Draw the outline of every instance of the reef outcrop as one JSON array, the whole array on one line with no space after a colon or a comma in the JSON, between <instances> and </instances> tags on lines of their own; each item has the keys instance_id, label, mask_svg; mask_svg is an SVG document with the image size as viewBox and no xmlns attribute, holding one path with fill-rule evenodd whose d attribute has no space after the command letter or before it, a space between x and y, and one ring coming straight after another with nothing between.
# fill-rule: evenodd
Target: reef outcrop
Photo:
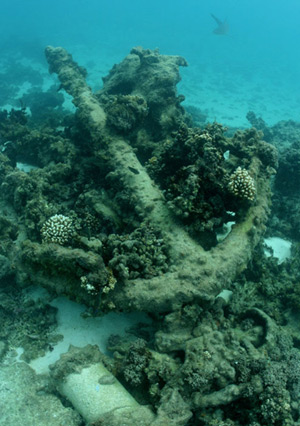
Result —
<instances>
[{"instance_id":1,"label":"reef outcrop","mask_svg":"<svg viewBox=\"0 0 300 426\"><path fill-rule=\"evenodd\" d=\"M176 85L180 81L179 67L188 65L182 57L162 55L156 50L136 48L103 79L103 89L94 94L86 82L86 71L76 63L66 49L49 47L45 49L50 72L57 74L63 89L70 94L77 109L76 118L66 120L66 125L56 130L48 127L40 131L27 128L23 116L2 116L3 135L11 142L2 149L2 196L11 210L11 222L15 222L14 215L18 215L17 270L18 283L34 282L84 303L98 311L112 310L154 312L172 312L187 303L212 299L245 269L264 231L270 203L269 179L276 166L276 150L261 139L261 134L254 129L238 132L231 138L225 136L226 129L216 122L203 128L189 127L190 119L182 106L183 96L177 94ZM237 170L242 170L247 181L233 191L231 182ZM229 235L218 244L217 234L231 221L235 222ZM33 163L36 167L28 173L11 167L20 161ZM64 220L59 229L53 223L53 218ZM244 197L239 188L251 191Z\"/></svg>"},{"instance_id":2,"label":"reef outcrop","mask_svg":"<svg viewBox=\"0 0 300 426\"><path fill-rule=\"evenodd\" d=\"M194 149L194 163L201 158L201 150L208 158L208 151L216 157L209 161L222 170L218 190L206 196L205 202L211 210L210 198L231 198L224 186L229 173L234 170L232 166L246 166L255 183L256 197L253 203L239 208L243 211L229 236L223 242L205 251L195 236L187 231L185 224L178 221L169 206L159 181L152 180L145 160L147 143L153 146L152 154L158 152L161 145L170 144L174 133L179 133L184 126L184 111L180 104L183 98L176 94L176 85L179 80L179 66L185 66L187 62L181 57L160 55L158 51L153 51L136 48L103 79L103 89L95 95L85 82L85 73L63 48L46 47L46 55L51 71L57 73L62 86L72 97L78 112L78 117L88 133L87 143L100 154L110 172L105 177L122 191L126 191L136 218L140 223L151 225L161 236L168 247L169 257L169 267L167 271L151 278L125 279L101 300L104 305L117 309L161 312L173 310L190 301L214 297L223 288L247 265L253 249L261 237L267 215L269 202L269 178L274 166L264 153L271 148L255 133L250 135L241 133L230 139L216 135L219 128L194 136L188 143L200 146ZM195 177L205 187L205 176L199 176L202 167L196 165ZM222 154L230 150L231 159L227 163ZM231 205L227 199L222 208L222 214ZM158 156L146 158L153 162L158 161ZM211 180L216 184L217 176L212 176ZM183 148L179 139L177 150Z\"/></svg>"},{"instance_id":3,"label":"reef outcrop","mask_svg":"<svg viewBox=\"0 0 300 426\"><path fill-rule=\"evenodd\" d=\"M22 288L31 284L43 286L53 294L64 295L87 306L85 316L105 314L108 310L150 312L151 324L139 324L131 330L130 338L111 335L107 345L114 358L102 354L97 347L71 348L50 370L56 393L68 399L85 421L95 424L148 424L152 426L217 425L287 425L300 418L299 401L300 372L299 367L299 261L278 265L275 260L264 256L262 242L270 207L270 179L277 167L277 150L263 139L262 133L254 128L238 131L230 138L221 124L212 123L196 128L183 106L184 97L177 94L176 86L180 79L179 67L188 65L182 57L162 55L158 51L136 48L103 79L103 88L95 94L86 83L86 72L64 48L47 47L46 54L50 72L57 74L61 87L72 97L77 113L51 117L42 127L29 124L24 110L0 113L0 169L1 189L0 244L1 282L12 283L17 296ZM288 171L295 157L287 154L279 160L279 181L275 181L274 191L285 190L279 185L288 181ZM3 319L23 322L23 314L13 307L19 299L10 297L2 303ZM37 348L44 347L49 327L42 324L38 331L38 340L31 330L25 338L35 341ZM295 236L298 222L289 221ZM36 321L44 313L40 308ZM284 200L277 194L278 205Z\"/></svg>"}]
</instances>

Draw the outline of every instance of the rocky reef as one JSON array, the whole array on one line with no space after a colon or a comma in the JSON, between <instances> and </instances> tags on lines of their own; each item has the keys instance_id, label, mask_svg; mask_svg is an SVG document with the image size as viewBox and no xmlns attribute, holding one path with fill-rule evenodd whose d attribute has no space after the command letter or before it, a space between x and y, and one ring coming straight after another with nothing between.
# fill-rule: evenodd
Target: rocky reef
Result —
<instances>
[{"instance_id":1,"label":"rocky reef","mask_svg":"<svg viewBox=\"0 0 300 426\"><path fill-rule=\"evenodd\" d=\"M226 138L224 128L216 123L203 129L188 129L185 112L181 105L183 97L176 94L176 85L179 80L179 66L187 66L182 57L161 55L157 52L136 48L103 79L103 89L94 95L85 82L86 71L78 66L64 49L48 47L45 52L51 71L57 73L63 87L72 97L77 108L76 123L64 132L52 130L53 135L36 135L36 145L31 147L32 158L39 167L28 174L18 171L7 172L3 182L3 194L23 220L24 240L20 246L17 280L30 280L81 301L95 309L133 310L160 313L180 308L185 303L212 299L245 268L263 231L269 205L269 179L276 165L276 155L274 149L262 140L255 130L239 132L232 138ZM222 243L217 244L216 234L230 218L228 212L234 212L236 224L228 237ZM246 172L246 182L238 189L232 190L231 180L240 166ZM50 222L59 217L64 219L54 238ZM18 139L17 153L20 158L25 148L26 135ZM251 197L242 196L250 181ZM44 139L48 140L47 154L42 152ZM230 152L228 160L223 155Z\"/></svg>"},{"instance_id":2,"label":"rocky reef","mask_svg":"<svg viewBox=\"0 0 300 426\"><path fill-rule=\"evenodd\" d=\"M86 82L87 71L77 64L66 50L49 46L45 49L50 72L57 74L61 87L72 97L77 113L56 115L42 124L29 122L24 110L0 113L1 244L0 249L1 277L20 289L32 284L43 286L52 294L64 295L87 306L89 315L100 315L111 310L119 312L147 312L153 320L151 327L141 327L131 342L112 335L108 347L115 355L112 360L90 347L81 351L73 348L52 370L52 381L62 380L58 371L68 371L67 383L60 382L56 389L72 403L88 424L118 425L121 417L124 425L224 426L293 425L299 418L300 359L296 349L300 339L295 328L287 329L286 323L295 321L295 310L299 305L298 262L280 266L271 259L264 258L262 244L271 205L270 181L278 166L277 149L262 138L267 126L252 114L250 118L259 127L238 131L231 137L227 136L227 129L219 123L210 123L200 128L192 125L191 118L182 105L185 98L177 93L176 86L180 79L179 67L188 65L183 57L162 55L158 50L135 48L103 78L103 88L94 94ZM82 407L84 399L72 394L73 388L85 382L85 374L94 375L95 368L113 393L127 400L131 408L125 412L114 406L111 413L95 411L95 418ZM275 192L279 203L283 193L288 197L287 171L296 157L293 152L280 156ZM268 142L274 142L271 128L267 134ZM289 289L289 297L284 296L283 284ZM70 359L77 367L69 373ZM284 301L289 307L289 313L283 313ZM295 170L293 183L297 188L297 174ZM296 141L291 148L299 151ZM228 223L234 224L226 234ZM96 367L101 362L101 375ZM81 370L76 378L72 372Z\"/></svg>"}]
</instances>

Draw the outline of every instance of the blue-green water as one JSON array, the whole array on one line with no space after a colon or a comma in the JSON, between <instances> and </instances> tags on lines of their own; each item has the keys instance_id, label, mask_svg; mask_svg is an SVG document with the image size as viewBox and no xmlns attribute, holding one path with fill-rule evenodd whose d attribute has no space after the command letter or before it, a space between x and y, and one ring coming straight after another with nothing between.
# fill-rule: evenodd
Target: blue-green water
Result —
<instances>
[{"instance_id":1,"label":"blue-green water","mask_svg":"<svg viewBox=\"0 0 300 426\"><path fill-rule=\"evenodd\" d=\"M300 85L299 81L300 61L298 49L300 34L299 22L300 6L296 0L281 1L237 0L218 1L186 0L121 1L115 0L88 1L70 0L41 1L1 0L1 64L12 57L16 60L39 60L46 66L43 56L44 46L48 44L67 48L81 64L87 67L91 75L91 84L95 87L99 86L102 77L115 62L119 62L134 46L140 45L146 48L159 48L162 53L183 55L189 63L189 68L182 71L183 81L180 90L186 97L186 102L205 110L211 120L216 119L234 126L247 125L245 114L252 109L272 125L281 119L297 118L300 99ZM229 30L226 35L216 35L212 32L216 27L211 12L222 21L227 20Z\"/></svg>"}]
</instances>

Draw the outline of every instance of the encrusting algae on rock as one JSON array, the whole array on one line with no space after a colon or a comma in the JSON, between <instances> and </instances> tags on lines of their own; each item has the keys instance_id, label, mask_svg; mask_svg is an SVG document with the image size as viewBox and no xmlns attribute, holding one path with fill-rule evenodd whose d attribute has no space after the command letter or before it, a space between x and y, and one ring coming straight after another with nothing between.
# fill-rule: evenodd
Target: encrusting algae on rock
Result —
<instances>
[{"instance_id":1,"label":"encrusting algae on rock","mask_svg":"<svg viewBox=\"0 0 300 426\"><path fill-rule=\"evenodd\" d=\"M65 118L63 131L47 127L34 131L23 124L6 122L8 137L18 141L20 157L25 156L29 139L33 141L32 152L37 168L27 174L13 167L14 157L4 155L1 168L2 196L9 207L7 233L19 236L15 245L6 236L4 243L15 263L15 278L19 285L38 284L59 295L63 294L87 306L91 315L113 310L117 312L132 311L150 313L155 322L152 329L141 326L136 340L124 341L113 335L107 345L115 357L114 361L100 354L98 349L71 350L59 364L64 371L73 359L76 365L85 358L83 370L69 372L68 384L60 383L57 390L70 400L88 422L92 419L82 405L89 400L72 393L85 379L97 376L96 386L106 386L129 401L128 418L122 419L121 413L96 413L92 420L95 424L117 425L117 421L132 425L142 424L154 426L213 425L221 411L231 422L232 407L239 401L262 397L266 405L269 398L267 379L268 363L274 339L280 340L281 331L271 318L259 308L245 309L236 313L228 300L236 297L234 293L226 300L220 291L229 288L239 292L237 282L253 259L264 232L270 206L270 179L276 167L276 150L262 139L262 134L254 129L236 132L232 137L226 136L226 129L219 123L208 124L202 128L194 127L182 104L184 97L177 94L176 85L180 81L179 66L188 66L183 57L162 55L156 50L136 48L103 79L103 88L94 94L86 82L86 71L76 63L66 49L48 46L45 50L50 72L56 73L63 89L72 97L77 110L75 116ZM236 222L227 237L218 244L217 231L232 219L232 211ZM279 343L280 356L292 357L290 344L285 351ZM291 369L286 372L287 384L292 380Z\"/></svg>"},{"instance_id":2,"label":"encrusting algae on rock","mask_svg":"<svg viewBox=\"0 0 300 426\"><path fill-rule=\"evenodd\" d=\"M219 127L207 128L210 138L200 138L197 143L198 133L189 135L185 146L179 144L179 140L186 137L184 127L185 115L181 105L182 97L176 95L176 84L179 80L178 67L187 64L181 57L160 55L158 51L145 50L141 48L133 49L121 64L116 65L104 81L103 89L94 95L86 84L83 72L64 49L48 47L45 52L51 71L57 73L62 85L71 96L78 110L78 118L85 127L89 137L90 150L95 162L101 163L107 171L105 179L110 183L109 191L115 194L114 209L117 201L128 210L127 218L121 213L120 220L139 226L148 223L160 234L167 247L169 268L156 276L129 280L123 274L114 289L100 300L103 307L110 302L119 309L161 312L172 309L193 300L212 297L246 266L253 250L263 231L269 203L269 187L268 182L273 165L266 163L262 154L265 144L254 134L246 147L241 144L239 138L226 138ZM170 140L182 163L178 172L189 181L193 175L196 186L195 201L203 204L198 207L205 219L205 210L220 216L211 227L220 226L226 210L230 210L230 195L226 187L226 180L236 162L247 164L247 168L256 179L256 200L243 214L227 239L206 252L197 241L197 232L190 223L178 223L164 198L162 177L158 172L156 182L151 179L144 163L156 154L160 155L160 146L168 146ZM108 106L117 101L120 96L135 96L141 105L147 105L147 115L135 126L120 133L107 118ZM214 178L204 166L207 161L220 170ZM230 161L222 160L224 152L229 149L232 154ZM105 240L100 251L106 263ZM210 190L204 193L205 185L211 181ZM120 253L119 265L125 264ZM126 97L120 103L126 107ZM186 158L186 148L191 152ZM39 251L39 246L35 245L35 250ZM151 141L151 147L146 145ZM155 165L160 167L160 161ZM129 102L128 107L133 111ZM256 224L254 231L253 220Z\"/></svg>"}]
</instances>

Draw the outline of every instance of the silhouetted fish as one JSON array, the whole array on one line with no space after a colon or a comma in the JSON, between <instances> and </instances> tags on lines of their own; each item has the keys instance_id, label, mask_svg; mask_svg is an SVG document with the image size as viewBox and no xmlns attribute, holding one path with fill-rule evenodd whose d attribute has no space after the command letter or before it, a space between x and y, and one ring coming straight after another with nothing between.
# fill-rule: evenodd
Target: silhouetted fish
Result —
<instances>
[{"instance_id":1,"label":"silhouetted fish","mask_svg":"<svg viewBox=\"0 0 300 426\"><path fill-rule=\"evenodd\" d=\"M213 32L214 34L221 35L225 35L227 34L229 30L229 26L228 25L227 20L223 21L223 22L217 18L217 17L212 14L211 15L214 20L215 20L218 25L218 26Z\"/></svg>"}]
</instances>

